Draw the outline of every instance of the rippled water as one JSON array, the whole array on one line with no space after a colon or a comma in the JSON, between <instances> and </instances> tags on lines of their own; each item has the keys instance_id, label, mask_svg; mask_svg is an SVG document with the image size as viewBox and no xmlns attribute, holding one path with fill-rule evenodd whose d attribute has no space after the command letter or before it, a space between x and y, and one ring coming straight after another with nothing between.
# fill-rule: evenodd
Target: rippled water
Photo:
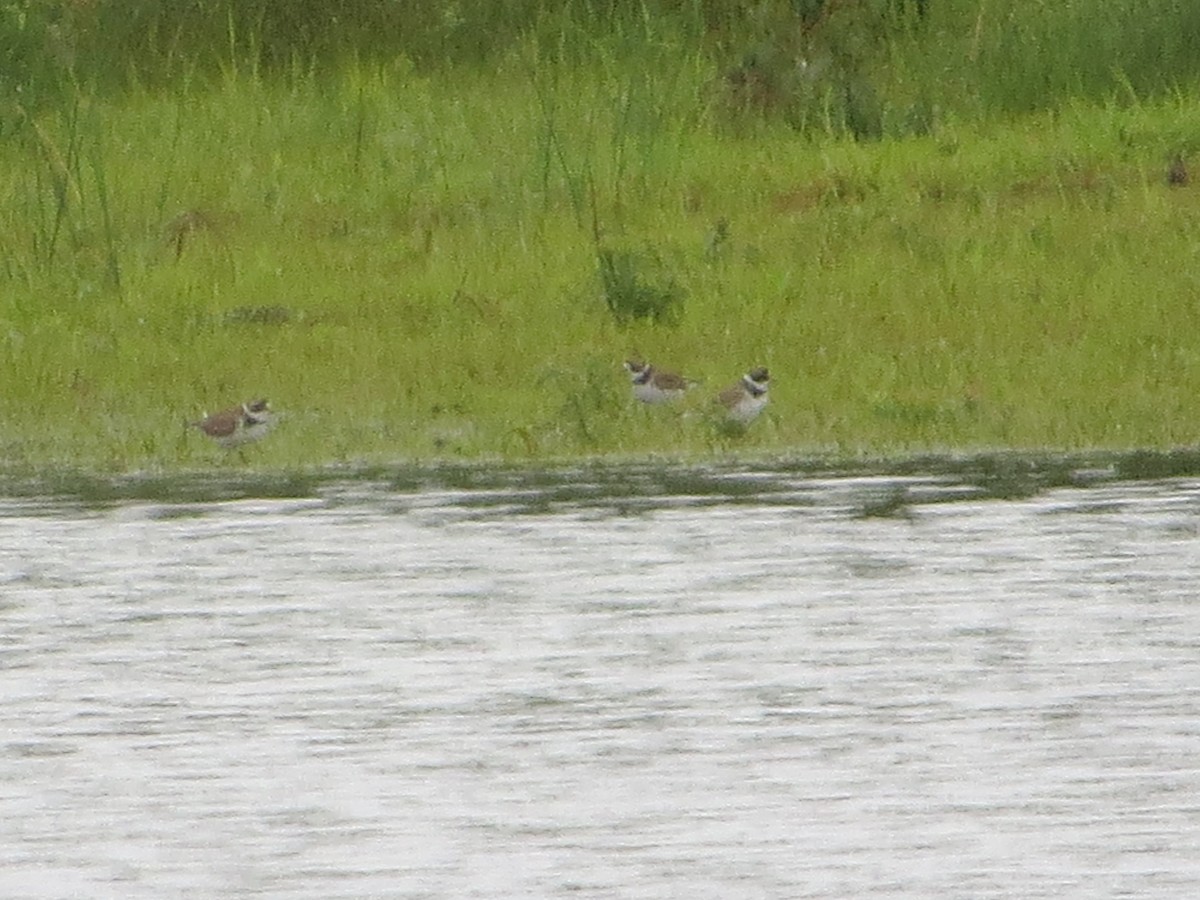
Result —
<instances>
[{"instance_id":1,"label":"rippled water","mask_svg":"<svg viewBox=\"0 0 1200 900\"><path fill-rule=\"evenodd\" d=\"M87 500L72 490L0 500L0 897L578 897L661 898L1200 896L1200 481L1131 481L1088 471L998 490L990 475L841 475L798 471L630 469L442 477L438 473L214 489L181 488L173 498L146 499L129 485Z\"/></svg>"}]
</instances>

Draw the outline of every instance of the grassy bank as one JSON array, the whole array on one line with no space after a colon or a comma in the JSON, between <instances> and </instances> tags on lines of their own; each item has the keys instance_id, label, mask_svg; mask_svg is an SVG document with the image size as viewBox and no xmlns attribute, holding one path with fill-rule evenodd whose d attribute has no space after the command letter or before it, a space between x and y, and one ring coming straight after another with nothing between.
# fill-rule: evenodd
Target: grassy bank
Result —
<instances>
[{"instance_id":1,"label":"grassy bank","mask_svg":"<svg viewBox=\"0 0 1200 900\"><path fill-rule=\"evenodd\" d=\"M923 133L868 142L728 115L715 91L722 74L702 53L661 41L639 46L636 60L603 53L569 67L519 49L501 64L421 76L404 62L270 78L231 66L217 83L94 100L79 92L35 115L0 150L0 456L12 463L121 469L194 466L228 458L270 466L453 456L544 459L585 454L775 452L893 454L949 448L1161 448L1195 443L1200 414L1197 262L1200 184L1168 185L1169 159L1199 151L1200 105L1194 92L1142 103L1136 97L976 122L945 115ZM261 394L286 415L275 435L231 458L182 425L207 410ZM717 433L703 414L710 395L756 363L772 368L770 411L740 439ZM632 403L620 361L635 352L704 382L679 409L643 409ZM639 286L677 297L673 315L658 321L618 317L624 298L604 293L597 265L601 249L627 259Z\"/></svg>"}]
</instances>

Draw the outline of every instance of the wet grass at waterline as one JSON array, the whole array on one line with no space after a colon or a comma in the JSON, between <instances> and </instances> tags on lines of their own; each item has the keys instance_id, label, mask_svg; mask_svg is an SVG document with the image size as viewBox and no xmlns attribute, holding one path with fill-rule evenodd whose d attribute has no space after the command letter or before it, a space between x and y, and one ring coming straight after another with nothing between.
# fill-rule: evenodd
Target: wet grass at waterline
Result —
<instances>
[{"instance_id":1,"label":"wet grass at waterline","mask_svg":"<svg viewBox=\"0 0 1200 900\"><path fill-rule=\"evenodd\" d=\"M401 70L347 70L340 79L278 83L231 78L214 89L169 96L137 94L107 104L79 99L3 146L0 185L0 457L18 466L116 471L269 470L441 460L537 461L666 453L701 461L737 454L801 453L857 458L984 448L1165 449L1196 444L1200 411L1196 260L1200 187L1166 177L1175 155L1200 166L1200 107L1191 95L1153 104L1078 108L990 125L943 123L930 135L860 144L847 139L806 140L783 126L732 132L709 119L693 88L711 75L701 59L673 55L674 78L639 82L621 68L560 72L551 81L514 64L494 73L433 80ZM263 442L227 453L184 424L210 411L265 395L283 418ZM756 364L772 370L771 406L743 435L728 434L709 416L711 396ZM702 382L679 406L649 409L632 402L621 360L635 353ZM669 291L670 315L619 314L621 284L634 299ZM604 259L620 268L605 294Z\"/></svg>"},{"instance_id":2,"label":"wet grass at waterline","mask_svg":"<svg viewBox=\"0 0 1200 900\"><path fill-rule=\"evenodd\" d=\"M397 513L418 513L428 507L457 510L471 518L567 511L630 515L668 506L714 506L736 504L800 507L819 506L855 518L909 518L918 508L932 504L1031 498L1058 489L1095 489L1121 482L1200 478L1200 451L1138 452L1125 453L1053 454L997 453L852 460L766 456L700 464L676 459L629 459L595 458L551 465L478 464L466 462L325 467L305 470L267 471L198 469L168 473L101 474L81 469L34 470L9 467L0 472L0 495L8 515L44 515L64 509L104 510L131 503L158 505L162 517L201 515L211 503L250 500L293 500L309 506L380 506Z\"/></svg>"}]
</instances>

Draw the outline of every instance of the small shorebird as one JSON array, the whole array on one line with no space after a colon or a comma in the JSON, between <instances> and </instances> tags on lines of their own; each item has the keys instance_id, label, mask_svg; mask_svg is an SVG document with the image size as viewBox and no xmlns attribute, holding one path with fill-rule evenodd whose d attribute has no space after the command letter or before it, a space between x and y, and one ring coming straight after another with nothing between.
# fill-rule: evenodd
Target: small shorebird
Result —
<instances>
[{"instance_id":1,"label":"small shorebird","mask_svg":"<svg viewBox=\"0 0 1200 900\"><path fill-rule=\"evenodd\" d=\"M199 429L221 446L231 448L261 439L274 426L275 418L266 399L258 399L211 414L200 420L189 424Z\"/></svg>"},{"instance_id":2,"label":"small shorebird","mask_svg":"<svg viewBox=\"0 0 1200 900\"><path fill-rule=\"evenodd\" d=\"M720 392L717 399L729 421L745 427L758 416L767 404L768 400L769 374L767 368L759 367L751 370L742 377L739 382Z\"/></svg>"},{"instance_id":3,"label":"small shorebird","mask_svg":"<svg viewBox=\"0 0 1200 900\"><path fill-rule=\"evenodd\" d=\"M649 364L637 359L630 359L623 364L630 374L633 396L639 401L649 404L658 404L672 401L682 396L692 385L691 381L678 374L657 369Z\"/></svg>"}]
</instances>

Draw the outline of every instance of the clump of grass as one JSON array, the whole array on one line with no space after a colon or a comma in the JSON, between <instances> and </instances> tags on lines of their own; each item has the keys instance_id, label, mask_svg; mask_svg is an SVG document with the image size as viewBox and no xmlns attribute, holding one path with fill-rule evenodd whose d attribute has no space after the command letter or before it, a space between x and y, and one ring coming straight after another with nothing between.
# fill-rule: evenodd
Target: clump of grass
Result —
<instances>
[{"instance_id":1,"label":"clump of grass","mask_svg":"<svg viewBox=\"0 0 1200 900\"><path fill-rule=\"evenodd\" d=\"M640 257L629 251L617 251L602 248L598 252L598 270L605 303L618 325L627 325L634 320L646 320L658 325L672 325L678 322L683 302L683 292L679 285L661 271L652 275L645 274L649 264L644 257Z\"/></svg>"}]
</instances>

